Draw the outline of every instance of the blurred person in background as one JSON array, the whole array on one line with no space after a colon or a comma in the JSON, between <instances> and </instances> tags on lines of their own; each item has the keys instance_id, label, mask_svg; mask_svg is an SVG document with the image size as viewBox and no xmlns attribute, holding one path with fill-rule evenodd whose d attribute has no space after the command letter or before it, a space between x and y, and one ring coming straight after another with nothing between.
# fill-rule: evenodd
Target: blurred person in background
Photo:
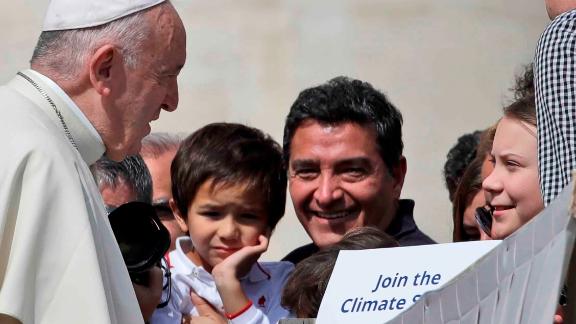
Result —
<instances>
[{"instance_id":1,"label":"blurred person in background","mask_svg":"<svg viewBox=\"0 0 576 324\"><path fill-rule=\"evenodd\" d=\"M144 160L152 177L152 204L155 208L160 219L170 233L171 239L170 252L175 248L175 243L177 238L186 234L179 227L169 205L169 201L172 197L172 184L170 174L170 169L172 161L183 139L180 135L168 133L151 133L143 139L140 154Z\"/></svg>"},{"instance_id":2,"label":"blurred person in background","mask_svg":"<svg viewBox=\"0 0 576 324\"><path fill-rule=\"evenodd\" d=\"M444 165L443 173L446 187L449 192L449 198L451 202L453 202L455 193L459 183L465 171L468 166L476 156L477 147L479 143L482 132L478 130L471 133L464 134L458 138L457 142L449 151L446 157L446 161Z\"/></svg>"},{"instance_id":3,"label":"blurred person in background","mask_svg":"<svg viewBox=\"0 0 576 324\"><path fill-rule=\"evenodd\" d=\"M152 179L143 159L138 155L133 155L127 157L120 162L113 161L103 156L90 167L100 191L108 212L112 212L117 208L129 202L137 201L150 204L152 200ZM160 267L153 266L149 271L147 283L138 283L133 281L133 285L143 317L145 321L149 320L152 314L161 300L163 287L163 273Z\"/></svg>"},{"instance_id":4,"label":"blurred person in background","mask_svg":"<svg viewBox=\"0 0 576 324\"><path fill-rule=\"evenodd\" d=\"M480 140L475 151L475 157L465 170L456 188L453 203L453 220L454 224L453 237L454 242L477 240L486 235L479 227L476 218L477 209L487 204L484 191L482 188L482 181L489 175L493 168L491 161L491 151L494 132L494 128L490 127L482 132L479 137Z\"/></svg>"}]
</instances>

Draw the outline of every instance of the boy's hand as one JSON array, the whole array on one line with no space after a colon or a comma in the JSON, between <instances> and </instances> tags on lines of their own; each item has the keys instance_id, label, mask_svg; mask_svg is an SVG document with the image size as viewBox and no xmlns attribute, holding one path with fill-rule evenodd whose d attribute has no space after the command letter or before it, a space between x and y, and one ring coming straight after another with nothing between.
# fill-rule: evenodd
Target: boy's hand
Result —
<instances>
[{"instance_id":1,"label":"boy's hand","mask_svg":"<svg viewBox=\"0 0 576 324\"><path fill-rule=\"evenodd\" d=\"M248 273L251 267L258 259L262 253L266 251L269 243L269 238L265 235L259 235L259 244L252 246L246 246L232 254L225 259L213 268L212 274L218 287L220 280L220 282L232 279L231 277L235 277L237 279Z\"/></svg>"},{"instance_id":2,"label":"boy's hand","mask_svg":"<svg viewBox=\"0 0 576 324\"><path fill-rule=\"evenodd\" d=\"M239 278L248 273L251 267L268 247L270 231L265 235L260 235L258 244L254 246L246 246L229 256L213 268L212 273L217 288L222 300L225 312L228 314L235 314L244 309L249 302L249 300L242 288L240 284Z\"/></svg>"},{"instance_id":3,"label":"boy's hand","mask_svg":"<svg viewBox=\"0 0 576 324\"><path fill-rule=\"evenodd\" d=\"M194 304L199 315L198 316L184 315L182 319L182 324L224 324L228 323L227 319L226 319L209 303L203 298L199 296L192 291L190 296L193 304Z\"/></svg>"}]
</instances>

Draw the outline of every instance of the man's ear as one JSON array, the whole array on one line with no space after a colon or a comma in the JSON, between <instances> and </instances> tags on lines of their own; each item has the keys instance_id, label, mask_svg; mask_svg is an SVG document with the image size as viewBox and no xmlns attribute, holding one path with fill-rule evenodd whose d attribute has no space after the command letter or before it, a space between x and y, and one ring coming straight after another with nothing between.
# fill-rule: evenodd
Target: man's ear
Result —
<instances>
[{"instance_id":1,"label":"man's ear","mask_svg":"<svg viewBox=\"0 0 576 324\"><path fill-rule=\"evenodd\" d=\"M394 178L393 194L396 199L399 199L400 197L404 181L407 170L407 162L405 157L401 156L399 161L397 165L393 167L392 172L393 180Z\"/></svg>"},{"instance_id":2,"label":"man's ear","mask_svg":"<svg viewBox=\"0 0 576 324\"><path fill-rule=\"evenodd\" d=\"M172 197L169 201L169 205L176 220L182 232L187 233L188 231L188 226L186 220L186 218L182 217L182 214L177 206L177 205L173 198Z\"/></svg>"},{"instance_id":3,"label":"man's ear","mask_svg":"<svg viewBox=\"0 0 576 324\"><path fill-rule=\"evenodd\" d=\"M113 83L112 72L115 64L120 64L121 60L121 56L117 49L113 45L107 44L98 48L89 61L89 75L92 86L101 96L108 96L112 89L112 81Z\"/></svg>"}]
</instances>

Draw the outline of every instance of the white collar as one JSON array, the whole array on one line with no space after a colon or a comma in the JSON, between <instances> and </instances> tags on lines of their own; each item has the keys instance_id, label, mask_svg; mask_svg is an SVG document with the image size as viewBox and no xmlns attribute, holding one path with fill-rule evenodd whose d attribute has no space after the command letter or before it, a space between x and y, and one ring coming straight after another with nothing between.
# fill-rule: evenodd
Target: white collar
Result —
<instances>
[{"instance_id":1,"label":"white collar","mask_svg":"<svg viewBox=\"0 0 576 324\"><path fill-rule=\"evenodd\" d=\"M42 82L49 86L68 106L70 109L77 117L80 121L92 134L99 142L100 144L104 145L101 137L97 131L85 115L73 100L52 80L46 76L34 70L28 70L37 77L42 80Z\"/></svg>"}]
</instances>

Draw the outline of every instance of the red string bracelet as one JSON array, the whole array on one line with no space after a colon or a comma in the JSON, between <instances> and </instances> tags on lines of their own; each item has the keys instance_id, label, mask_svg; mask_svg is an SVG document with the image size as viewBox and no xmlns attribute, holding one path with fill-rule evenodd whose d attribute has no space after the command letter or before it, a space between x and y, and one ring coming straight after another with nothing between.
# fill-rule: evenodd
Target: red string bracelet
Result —
<instances>
[{"instance_id":1,"label":"red string bracelet","mask_svg":"<svg viewBox=\"0 0 576 324\"><path fill-rule=\"evenodd\" d=\"M234 313L224 315L230 320L231 320L239 316L249 309L253 304L253 302L249 299L247 304L242 308L238 311Z\"/></svg>"}]
</instances>

